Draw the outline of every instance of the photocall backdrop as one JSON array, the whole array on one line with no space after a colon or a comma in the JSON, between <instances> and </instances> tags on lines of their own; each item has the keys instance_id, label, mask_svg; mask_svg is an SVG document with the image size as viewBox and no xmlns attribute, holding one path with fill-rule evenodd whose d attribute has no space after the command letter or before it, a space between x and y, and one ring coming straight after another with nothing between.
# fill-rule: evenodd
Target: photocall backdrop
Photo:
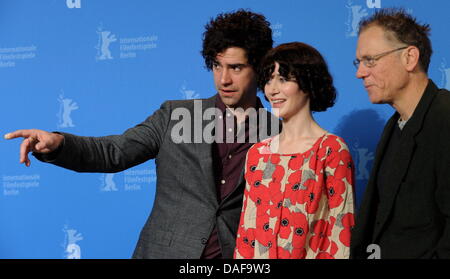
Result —
<instances>
[{"instance_id":1,"label":"photocall backdrop","mask_svg":"<svg viewBox=\"0 0 450 279\"><path fill-rule=\"evenodd\" d=\"M218 14L244 8L264 14L271 23L275 45L292 41L301 41L313 45L323 54L333 75L338 93L337 104L327 111L315 114L315 118L322 127L343 137L351 150L356 168L356 196L359 205L368 179L377 143L384 124L394 111L387 105L374 105L370 103L361 81L355 78L354 58L357 39L357 25L362 17L373 14L376 9L384 7L404 7L422 22L429 23L432 28L431 38L434 49L429 75L440 87L450 88L450 38L448 34L450 1L398 0L284 0L275 2L266 0L226 1L196 0L189 1L107 0L0 0L0 52L1 136L16 129L37 128L49 131L61 131L86 136L99 136L119 134L142 121L156 110L165 100L178 99L206 98L215 94L212 74L206 70L200 53L205 23ZM18 163L20 140L7 141L0 139L0 258L130 258L140 231L152 209L156 178L154 161L149 161L123 172L112 174L87 173L82 174L39 162L33 156L30 168Z\"/></svg>"}]
</instances>

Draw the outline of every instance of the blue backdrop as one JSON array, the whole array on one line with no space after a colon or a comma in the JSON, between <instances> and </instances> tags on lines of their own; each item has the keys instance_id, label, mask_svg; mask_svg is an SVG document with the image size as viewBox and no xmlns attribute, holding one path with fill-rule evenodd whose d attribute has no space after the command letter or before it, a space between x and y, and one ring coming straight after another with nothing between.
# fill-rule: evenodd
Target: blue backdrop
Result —
<instances>
[{"instance_id":1,"label":"blue backdrop","mask_svg":"<svg viewBox=\"0 0 450 279\"><path fill-rule=\"evenodd\" d=\"M61 131L88 136L117 134L142 121L168 99L205 98L215 94L212 74L206 70L200 54L204 25L219 13L245 8L264 14L272 24L276 44L292 41L303 41L316 47L326 57L339 94L335 107L326 112L315 114L316 120L326 129L342 136L350 147L356 167L356 194L359 203L368 178L377 142L384 124L393 111L388 105L371 105L360 80L356 79L352 61L355 57L357 24L362 16L371 15L377 8L394 6L406 8L421 21L431 24L434 52L428 75L440 86L450 89L450 38L448 34L450 1L398 0L346 0L338 1L316 0L292 0L270 1L266 0L226 1L196 0L189 1L117 0L113 1L87 0L0 0L0 89L1 95L0 134L23 128L36 128L52 131ZM19 140L12 141L0 140L0 258L130 258L138 235L152 208L156 181L154 161L150 161L129 170L115 174L80 174L36 161L33 157L31 168L19 164Z\"/></svg>"}]
</instances>

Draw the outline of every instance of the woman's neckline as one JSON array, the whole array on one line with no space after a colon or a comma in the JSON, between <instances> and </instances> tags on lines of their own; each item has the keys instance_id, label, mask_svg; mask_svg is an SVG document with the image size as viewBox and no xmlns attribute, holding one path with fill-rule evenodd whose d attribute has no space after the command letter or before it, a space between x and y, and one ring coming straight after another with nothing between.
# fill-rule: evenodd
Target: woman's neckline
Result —
<instances>
[{"instance_id":1,"label":"woman's neckline","mask_svg":"<svg viewBox=\"0 0 450 279\"><path fill-rule=\"evenodd\" d=\"M323 135L318 138L310 148L302 152L286 153L272 152L271 148L271 144L275 137L279 137L279 135L276 136L271 138L267 143L266 145L268 148L271 154L276 154L282 156L299 156L308 153L315 148L318 143L322 142L322 141L325 136L329 135L328 131L326 131Z\"/></svg>"}]
</instances>

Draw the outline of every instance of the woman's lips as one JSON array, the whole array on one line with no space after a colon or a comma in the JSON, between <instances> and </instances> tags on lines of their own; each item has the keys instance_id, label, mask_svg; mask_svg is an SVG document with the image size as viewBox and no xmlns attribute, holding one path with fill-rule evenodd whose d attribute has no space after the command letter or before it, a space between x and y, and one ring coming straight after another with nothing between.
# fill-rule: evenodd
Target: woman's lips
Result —
<instances>
[{"instance_id":1,"label":"woman's lips","mask_svg":"<svg viewBox=\"0 0 450 279\"><path fill-rule=\"evenodd\" d=\"M286 100L282 99L275 99L277 100L273 100L271 101L273 109L274 108L278 108L282 106Z\"/></svg>"}]
</instances>

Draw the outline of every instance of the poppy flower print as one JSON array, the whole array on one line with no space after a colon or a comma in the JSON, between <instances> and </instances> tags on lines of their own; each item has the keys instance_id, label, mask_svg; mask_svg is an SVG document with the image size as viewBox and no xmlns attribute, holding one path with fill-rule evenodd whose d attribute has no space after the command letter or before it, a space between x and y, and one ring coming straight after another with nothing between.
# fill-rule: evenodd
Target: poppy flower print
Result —
<instances>
[{"instance_id":1,"label":"poppy flower print","mask_svg":"<svg viewBox=\"0 0 450 279\"><path fill-rule=\"evenodd\" d=\"M351 229L354 225L354 200L353 196L354 170L353 162L347 146L342 138L328 133L316 141L311 149L303 153L293 154L286 154L270 153L270 143L273 138L268 139L254 145L249 149L246 160L244 177L246 181L241 218L239 224L234 257L251 259L262 258L279 258L292 259L296 258L325 259L348 258L351 233Z\"/></svg>"}]
</instances>

